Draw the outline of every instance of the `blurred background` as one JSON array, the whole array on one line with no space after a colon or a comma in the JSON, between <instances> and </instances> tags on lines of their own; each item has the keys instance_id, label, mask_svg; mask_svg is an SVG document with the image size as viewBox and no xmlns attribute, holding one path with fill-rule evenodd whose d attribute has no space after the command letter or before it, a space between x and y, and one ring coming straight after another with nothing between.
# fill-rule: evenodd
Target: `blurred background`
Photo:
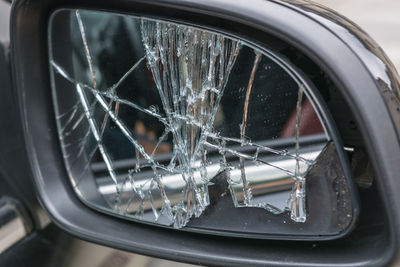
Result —
<instances>
[{"instance_id":1,"label":"blurred background","mask_svg":"<svg viewBox=\"0 0 400 267\"><path fill-rule=\"evenodd\" d=\"M167 267L171 266L181 267L194 265L182 264L158 259L116 250L79 240L61 232L52 224L48 229L44 230L38 243L33 247L24 247L23 243L18 251L26 255L38 255L42 259L47 258L47 262L41 264L32 262L28 263L21 258L20 266L56 266L116 267L129 267L133 266L140 267L156 267L160 266ZM388 55L395 65L398 70L400 70L400 0L318 0L316 2L331 8L348 17L359 25L372 36ZM4 43L9 43L9 22L10 4L2 0L0 0L0 41ZM49 242L54 242L58 245L49 250Z\"/></svg>"},{"instance_id":2,"label":"blurred background","mask_svg":"<svg viewBox=\"0 0 400 267\"><path fill-rule=\"evenodd\" d=\"M400 69L400 0L317 0L316 2L326 6L336 11L352 20L368 33L383 49L399 71Z\"/></svg>"},{"instance_id":3,"label":"blurred background","mask_svg":"<svg viewBox=\"0 0 400 267\"><path fill-rule=\"evenodd\" d=\"M399 71L400 67L400 1L396 0L317 0L313 1L333 9L351 19L372 36L382 47L391 59ZM10 9L10 4L3 0L0 0L0 41L9 41L8 33L8 24Z\"/></svg>"}]
</instances>

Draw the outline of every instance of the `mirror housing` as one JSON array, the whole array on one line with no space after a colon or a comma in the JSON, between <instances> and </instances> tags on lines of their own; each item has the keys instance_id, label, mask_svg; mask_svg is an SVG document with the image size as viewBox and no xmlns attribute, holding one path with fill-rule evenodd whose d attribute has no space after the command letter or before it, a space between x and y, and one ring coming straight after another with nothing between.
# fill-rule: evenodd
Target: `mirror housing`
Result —
<instances>
[{"instance_id":1,"label":"mirror housing","mask_svg":"<svg viewBox=\"0 0 400 267\"><path fill-rule=\"evenodd\" d=\"M184 0L172 1L128 1L120 0L111 2L79 1L43 1L34 3L23 0L13 3L12 20L12 59L14 84L18 91L18 101L22 116L26 146L39 198L55 223L68 232L86 240L130 251L174 260L206 264L242 265L247 264L270 265L313 265L329 262L338 265L365 263L376 264L386 264L396 257L398 252L400 199L395 198L400 186L396 181L400 168L396 160L400 158L398 101L399 93L399 78L392 65L381 50L358 28L344 19L320 7L304 3L280 1L255 1L247 2L213 0L196 3ZM361 214L359 226L344 239L327 242L301 242L270 240L251 240L202 235L153 227L107 216L89 208L77 198L68 180L59 144L53 109L49 79L47 32L50 15L56 10L63 7L91 9L142 15L193 25L197 25L233 35L263 47L273 46L271 36L287 43L294 48L294 57L304 55L332 84L327 104L339 129L345 146L353 148L364 147L376 173L376 192L372 190L365 193L374 195L373 203L361 202ZM366 234L362 229L372 229L368 212L386 219L379 222L380 228ZM302 62L297 62L298 68L303 69ZM377 250L376 242L381 242Z\"/></svg>"}]
</instances>

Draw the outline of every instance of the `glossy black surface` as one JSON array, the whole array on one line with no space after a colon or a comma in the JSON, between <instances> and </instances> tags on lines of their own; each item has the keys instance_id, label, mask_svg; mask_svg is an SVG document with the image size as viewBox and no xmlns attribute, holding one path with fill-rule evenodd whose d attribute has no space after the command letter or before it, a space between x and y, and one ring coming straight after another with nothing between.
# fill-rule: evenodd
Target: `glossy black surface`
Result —
<instances>
[{"instance_id":1,"label":"glossy black surface","mask_svg":"<svg viewBox=\"0 0 400 267\"><path fill-rule=\"evenodd\" d=\"M310 17L326 27L341 39L358 56L370 73L375 79L375 81L387 103L396 127L399 127L400 123L399 100L400 102L400 77L394 65L379 45L362 29L356 24L344 16L331 9L319 4L310 2L303 0L286 0L282 2L285 3L291 8L295 8L304 14ZM396 130L400 132L400 127Z\"/></svg>"},{"instance_id":2,"label":"glossy black surface","mask_svg":"<svg viewBox=\"0 0 400 267\"><path fill-rule=\"evenodd\" d=\"M290 7L295 7L304 14L314 19L328 28L336 35L347 44L350 49L361 59L369 70L372 76L377 80L375 81L383 83L382 92L389 88L399 99L400 95L400 78L395 67L383 50L367 33L356 24L344 16L331 9L319 4L303 0L286 0L282 3L286 3Z\"/></svg>"},{"instance_id":3,"label":"glossy black surface","mask_svg":"<svg viewBox=\"0 0 400 267\"><path fill-rule=\"evenodd\" d=\"M20 113L15 104L15 91L12 90L9 56L9 52L7 46L0 43L0 92L1 96L0 115L0 119L2 126L0 132L0 144L1 148L0 157L0 197L7 196L17 199L29 210L29 216L34 223L35 228L40 227L41 223L41 208L37 200L32 179L30 175L29 164L24 145L22 128L19 122L19 117Z\"/></svg>"}]
</instances>

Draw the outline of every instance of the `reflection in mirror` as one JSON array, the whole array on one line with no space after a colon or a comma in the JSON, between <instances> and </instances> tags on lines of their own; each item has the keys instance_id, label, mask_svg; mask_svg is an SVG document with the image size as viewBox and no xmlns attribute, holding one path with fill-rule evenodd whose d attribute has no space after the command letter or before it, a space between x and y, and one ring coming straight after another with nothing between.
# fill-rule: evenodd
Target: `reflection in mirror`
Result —
<instances>
[{"instance_id":1,"label":"reflection in mirror","mask_svg":"<svg viewBox=\"0 0 400 267\"><path fill-rule=\"evenodd\" d=\"M243 223L250 223L256 218L246 217L243 212L268 214L270 224L275 216L288 216L289 220L281 219L285 223L306 225L313 212L308 192L308 175L317 166L318 158L337 157L323 114L315 106L310 87L290 65L274 53L259 49L243 41L215 32L175 23L110 13L79 10L63 10L54 14L50 27L49 48L53 95L62 150L73 187L82 200L91 206L126 218L178 228L186 227L220 230L224 228L215 221L234 216L225 226L235 231L243 230ZM340 231L351 222L351 203L342 169L339 163L335 171L342 180L340 194L336 192L326 193L327 201L337 207L340 198L347 203L341 210L349 219L341 222ZM326 216L330 226L338 222L333 219L338 214ZM328 175L319 173L316 178L328 181ZM321 189L309 187L314 193ZM233 225L235 220L239 220L237 228Z\"/></svg>"}]
</instances>

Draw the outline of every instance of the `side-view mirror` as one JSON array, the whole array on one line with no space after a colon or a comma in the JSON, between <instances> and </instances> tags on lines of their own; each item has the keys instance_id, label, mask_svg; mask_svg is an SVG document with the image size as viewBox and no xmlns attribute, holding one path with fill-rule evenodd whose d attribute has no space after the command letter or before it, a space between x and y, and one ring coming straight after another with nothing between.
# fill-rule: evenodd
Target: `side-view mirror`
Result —
<instances>
[{"instance_id":1,"label":"side-view mirror","mask_svg":"<svg viewBox=\"0 0 400 267\"><path fill-rule=\"evenodd\" d=\"M399 113L400 79L392 64L377 44L356 25L330 10L303 1L234 1L214 0L197 2L182 0L148 1L133 0L103 1L47 0L39 2L18 0L13 3L11 33L12 71L30 165L39 200L53 221L64 230L82 239L129 251L178 261L216 265L329 265L386 264L398 258L400 202L397 196L400 186L397 177L400 172Z\"/></svg>"}]
</instances>

